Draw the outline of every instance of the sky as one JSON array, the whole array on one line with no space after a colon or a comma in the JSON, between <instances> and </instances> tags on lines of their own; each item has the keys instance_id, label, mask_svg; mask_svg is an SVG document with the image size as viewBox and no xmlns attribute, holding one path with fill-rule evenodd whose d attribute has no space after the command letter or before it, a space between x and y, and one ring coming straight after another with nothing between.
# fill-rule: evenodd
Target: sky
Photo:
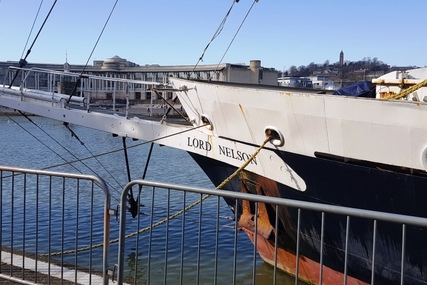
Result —
<instances>
[{"instance_id":1,"label":"sky","mask_svg":"<svg viewBox=\"0 0 427 285\"><path fill-rule=\"evenodd\" d=\"M100 34L117 0L58 0L26 59L30 63L64 63L67 59L70 64L92 64L94 60L103 60L117 55L140 65L150 64L169 65L196 65L207 45L201 64L236 63L249 64L250 60L261 60L262 66L284 70L292 66L307 65L311 63L323 64L327 60L331 63L339 62L339 54L342 49L346 61L357 61L366 58L375 58L392 66L427 66L427 38L424 29L427 25L425 21L426 0L340 0L258 0L241 0L235 4L232 0L145 0L119 0L102 35ZM24 57L55 0L0 0L0 61L17 60ZM220 34L209 43L232 5L231 11Z\"/></svg>"}]
</instances>

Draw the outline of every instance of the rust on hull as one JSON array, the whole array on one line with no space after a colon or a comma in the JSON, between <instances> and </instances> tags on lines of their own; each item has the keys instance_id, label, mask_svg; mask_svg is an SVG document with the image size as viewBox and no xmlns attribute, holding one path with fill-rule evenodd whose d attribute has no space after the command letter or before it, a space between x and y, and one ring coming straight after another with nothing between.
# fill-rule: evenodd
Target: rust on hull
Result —
<instances>
[{"instance_id":1,"label":"rust on hull","mask_svg":"<svg viewBox=\"0 0 427 285\"><path fill-rule=\"evenodd\" d=\"M256 233L256 249L262 259L267 263L274 266L275 262L275 228L270 221L275 221L276 207L262 203L258 203L257 209L258 211L256 220L255 206L252 201L242 200L241 212L238 223L239 229L245 232L254 245ZM278 211L279 225L279 239L277 242L277 267L283 271L293 276L296 276L297 265L296 261L297 257L295 252L296 246L296 237L290 235L292 225L285 207L277 207ZM252 175L247 172L242 172L240 180L240 191L244 193L250 193L267 196L280 197L280 193L275 182L259 176ZM310 284L319 284L320 274L320 263L300 254L298 264L298 278ZM332 269L323 265L322 270L322 279L321 284L330 285L344 284L345 277L343 273ZM369 284L347 275L347 284L352 285L364 285Z\"/></svg>"}]
</instances>

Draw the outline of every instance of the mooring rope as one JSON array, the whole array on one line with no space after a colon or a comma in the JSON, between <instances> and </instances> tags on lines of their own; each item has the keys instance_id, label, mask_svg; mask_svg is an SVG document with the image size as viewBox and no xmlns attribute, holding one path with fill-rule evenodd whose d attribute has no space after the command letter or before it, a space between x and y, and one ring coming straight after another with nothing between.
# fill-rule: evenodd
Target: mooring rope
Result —
<instances>
[{"instance_id":1,"label":"mooring rope","mask_svg":"<svg viewBox=\"0 0 427 285\"><path fill-rule=\"evenodd\" d=\"M399 93L393 96L390 96L389 99L400 99L404 97L409 95L410 93L414 92L422 87L427 86L427 79L422 81L421 82L414 85L408 88L403 90Z\"/></svg>"},{"instance_id":2,"label":"mooring rope","mask_svg":"<svg viewBox=\"0 0 427 285\"><path fill-rule=\"evenodd\" d=\"M205 195L204 197L181 210L151 225L129 234L125 236L125 239L132 237L145 232L161 225L177 217L204 201L212 195ZM245 163L244 163L235 171L214 189L221 189L234 178L250 163L251 163L265 145L272 139L269 135L264 141L257 149L249 158ZM41 254L41 256L55 256L81 252L97 248L104 246L104 243L100 243L95 245L84 247L77 249L69 250L60 252L56 252L49 254ZM110 240L109 244L117 243L120 240L118 238Z\"/></svg>"}]
</instances>

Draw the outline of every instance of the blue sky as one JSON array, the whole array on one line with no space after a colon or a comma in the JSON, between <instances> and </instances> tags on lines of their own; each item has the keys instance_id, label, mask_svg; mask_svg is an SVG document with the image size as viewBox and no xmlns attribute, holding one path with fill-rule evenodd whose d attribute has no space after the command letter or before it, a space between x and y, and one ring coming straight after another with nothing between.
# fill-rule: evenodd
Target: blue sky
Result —
<instances>
[{"instance_id":1,"label":"blue sky","mask_svg":"<svg viewBox=\"0 0 427 285\"><path fill-rule=\"evenodd\" d=\"M356 61L368 57L377 59L391 65L402 65L427 66L427 38L424 31L427 0L398 0L321 0L259 0L253 7L241 29L222 61L229 63L247 63L253 59L261 60L264 67L273 67L279 70L311 63L338 62L340 50L344 50L345 60ZM116 55L141 65L149 64L172 65L192 65L196 63L233 2L232 0L158 0L154 1L132 0L119 0L114 12L89 62L105 59ZM66 50L69 64L85 64L116 0L59 0L27 59L29 62L64 63ZM0 61L19 60L41 1L37 0L0 0ZM240 0L233 8L223 30L206 52L202 64L215 64L219 63L254 0ZM26 51L31 43L54 0L44 0Z\"/></svg>"}]
</instances>

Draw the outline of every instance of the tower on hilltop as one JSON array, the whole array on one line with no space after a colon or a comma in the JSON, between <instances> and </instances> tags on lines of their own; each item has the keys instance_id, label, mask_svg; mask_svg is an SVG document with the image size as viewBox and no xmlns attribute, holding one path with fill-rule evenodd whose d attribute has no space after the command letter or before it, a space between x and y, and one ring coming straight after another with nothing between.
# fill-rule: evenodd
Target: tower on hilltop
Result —
<instances>
[{"instance_id":1,"label":"tower on hilltop","mask_svg":"<svg viewBox=\"0 0 427 285\"><path fill-rule=\"evenodd\" d=\"M340 67L341 66L345 65L344 64L344 54L342 50L341 50L339 60Z\"/></svg>"}]
</instances>

